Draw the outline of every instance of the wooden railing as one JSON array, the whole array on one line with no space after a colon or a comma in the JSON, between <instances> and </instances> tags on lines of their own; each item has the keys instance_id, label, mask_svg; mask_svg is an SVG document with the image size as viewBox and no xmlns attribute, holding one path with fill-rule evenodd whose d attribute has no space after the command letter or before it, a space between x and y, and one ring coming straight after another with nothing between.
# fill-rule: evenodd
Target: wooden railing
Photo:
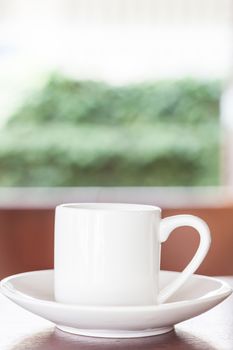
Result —
<instances>
[{"instance_id":1,"label":"wooden railing","mask_svg":"<svg viewBox=\"0 0 233 350\"><path fill-rule=\"evenodd\" d=\"M0 277L24 271L53 268L53 238L54 208L56 204L64 202L88 202L92 201L105 202L124 202L157 204L163 208L163 217L183 213L187 213L199 216L207 222L212 232L212 245L208 255L199 269L198 273L210 275L233 275L232 253L233 243L233 202L223 194L222 199L219 190L203 189L202 196L200 191L175 189L137 188L102 189L102 195L100 189L94 188L84 189L34 189L19 189L11 190L11 198L6 204L6 193L10 194L10 190L0 190ZM162 268L169 270L181 270L189 261L198 245L198 236L192 228L181 228L176 230L162 247ZM44 206L42 200L44 196Z\"/></svg>"}]
</instances>

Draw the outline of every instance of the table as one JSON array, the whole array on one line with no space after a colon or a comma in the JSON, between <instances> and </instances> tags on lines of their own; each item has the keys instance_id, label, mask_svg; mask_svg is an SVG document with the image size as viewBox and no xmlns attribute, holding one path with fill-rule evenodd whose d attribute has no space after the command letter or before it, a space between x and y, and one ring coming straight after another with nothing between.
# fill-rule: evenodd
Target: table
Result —
<instances>
[{"instance_id":1,"label":"table","mask_svg":"<svg viewBox=\"0 0 233 350\"><path fill-rule=\"evenodd\" d=\"M233 350L233 294L228 299L211 310L197 317L179 324L175 327L175 331L171 332L167 334L153 337L134 339L114 339L92 338L67 334L56 329L53 324L19 307L4 297L0 295L0 350L110 350L174 350ZM222 278L233 286L233 277Z\"/></svg>"}]
</instances>

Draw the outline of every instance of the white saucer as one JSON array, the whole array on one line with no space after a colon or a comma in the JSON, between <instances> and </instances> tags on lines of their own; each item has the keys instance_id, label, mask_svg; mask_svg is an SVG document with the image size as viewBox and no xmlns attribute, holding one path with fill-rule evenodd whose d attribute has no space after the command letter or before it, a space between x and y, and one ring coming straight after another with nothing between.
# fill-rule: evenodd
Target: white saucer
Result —
<instances>
[{"instance_id":1,"label":"white saucer","mask_svg":"<svg viewBox=\"0 0 233 350\"><path fill-rule=\"evenodd\" d=\"M165 333L171 331L175 324L196 316L210 309L221 302L232 293L232 289L226 283L214 278L196 275L193 275L186 283L167 303L155 306L104 307L71 305L59 303L54 300L53 289L53 283L54 273L52 269L42 271L28 272L5 278L1 282L1 290L3 294L17 304L30 311L42 317L55 323L60 330L81 335L100 337L125 338L150 336ZM160 276L161 287L163 287L176 277L179 272L161 271Z\"/></svg>"}]
</instances>

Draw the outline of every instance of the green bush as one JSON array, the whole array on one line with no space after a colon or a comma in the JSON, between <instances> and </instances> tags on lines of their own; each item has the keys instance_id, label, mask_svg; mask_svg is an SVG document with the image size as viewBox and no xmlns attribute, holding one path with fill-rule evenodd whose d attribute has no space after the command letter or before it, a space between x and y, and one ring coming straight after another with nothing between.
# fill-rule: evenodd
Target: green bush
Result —
<instances>
[{"instance_id":1,"label":"green bush","mask_svg":"<svg viewBox=\"0 0 233 350\"><path fill-rule=\"evenodd\" d=\"M0 143L0 185L5 186L122 186L137 186L216 185L219 181L219 141L218 108L220 89L220 84L216 82L201 82L190 80L167 82L148 83L122 87L114 87L101 83L88 81L80 82L54 75L41 91L35 92L11 118L2 132Z\"/></svg>"},{"instance_id":2,"label":"green bush","mask_svg":"<svg viewBox=\"0 0 233 350\"><path fill-rule=\"evenodd\" d=\"M164 81L153 83L147 83L118 87L113 87L103 83L87 81L75 81L54 74L50 79L45 87L28 98L25 104L10 118L9 124L18 124L27 123L42 124L54 122L59 123L59 122L72 124L91 123L110 125L122 125L138 123L154 123L161 122L189 124L218 121L218 109L220 90L220 84L217 82L201 82L193 80L169 81Z\"/></svg>"}]
</instances>

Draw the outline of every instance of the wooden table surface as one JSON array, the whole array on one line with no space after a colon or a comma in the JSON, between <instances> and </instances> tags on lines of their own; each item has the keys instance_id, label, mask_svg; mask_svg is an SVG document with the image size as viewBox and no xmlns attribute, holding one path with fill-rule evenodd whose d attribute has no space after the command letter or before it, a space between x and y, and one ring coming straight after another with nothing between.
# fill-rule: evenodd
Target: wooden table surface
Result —
<instances>
[{"instance_id":1,"label":"wooden table surface","mask_svg":"<svg viewBox=\"0 0 233 350\"><path fill-rule=\"evenodd\" d=\"M0 349L3 350L104 350L124 350L164 350L168 349L191 350L233 350L233 296L231 296L221 304L204 314L179 324L175 327L175 331L163 335L145 338L133 339L114 339L92 338L67 334L56 329L53 324L22 309L4 297L0 295ZM233 277L224 277L225 280L233 286Z\"/></svg>"}]
</instances>

